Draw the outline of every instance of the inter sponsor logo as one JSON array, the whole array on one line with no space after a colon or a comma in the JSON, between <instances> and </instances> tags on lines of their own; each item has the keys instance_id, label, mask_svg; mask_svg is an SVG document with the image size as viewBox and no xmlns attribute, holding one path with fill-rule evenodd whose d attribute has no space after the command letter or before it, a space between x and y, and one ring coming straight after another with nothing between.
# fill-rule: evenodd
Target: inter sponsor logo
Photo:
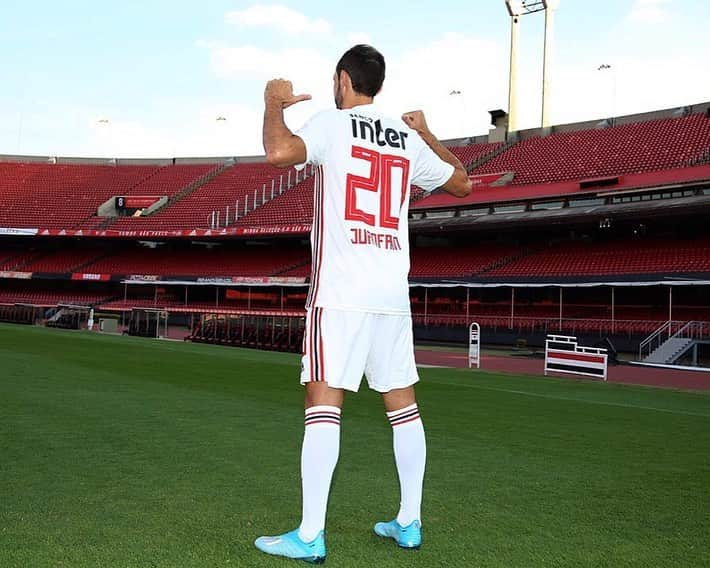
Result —
<instances>
[{"instance_id":1,"label":"inter sponsor logo","mask_svg":"<svg viewBox=\"0 0 710 568\"><path fill-rule=\"evenodd\" d=\"M355 114L351 114L351 125L353 138L365 140L380 147L388 146L393 148L406 150L406 139L409 133L389 128L383 128L381 121L379 119L374 121L370 118Z\"/></svg>"}]
</instances>

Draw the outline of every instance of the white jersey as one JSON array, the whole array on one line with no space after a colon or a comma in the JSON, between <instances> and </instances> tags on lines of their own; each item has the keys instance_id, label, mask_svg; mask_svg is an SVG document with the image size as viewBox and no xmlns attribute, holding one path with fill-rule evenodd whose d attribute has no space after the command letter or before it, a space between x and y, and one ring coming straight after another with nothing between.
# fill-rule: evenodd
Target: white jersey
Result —
<instances>
[{"instance_id":1,"label":"white jersey","mask_svg":"<svg viewBox=\"0 0 710 568\"><path fill-rule=\"evenodd\" d=\"M333 109L317 114L296 133L304 142L307 150L307 162L316 165L313 227L311 233L312 257L311 285L306 306L388 314L409 314L410 306L407 280L410 266L408 230L408 209L411 184L416 185L429 192L449 181L454 167L440 159L413 130L400 119L392 119L382 115L373 104L342 110Z\"/></svg>"}]
</instances>

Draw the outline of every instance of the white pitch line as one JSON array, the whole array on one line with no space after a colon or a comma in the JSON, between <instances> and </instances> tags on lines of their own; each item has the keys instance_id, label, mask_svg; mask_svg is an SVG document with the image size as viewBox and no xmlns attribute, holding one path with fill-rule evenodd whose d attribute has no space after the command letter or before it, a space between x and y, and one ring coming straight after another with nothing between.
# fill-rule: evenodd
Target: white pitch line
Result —
<instances>
[{"instance_id":1,"label":"white pitch line","mask_svg":"<svg viewBox=\"0 0 710 568\"><path fill-rule=\"evenodd\" d=\"M591 404L597 405L636 409L691 416L705 418L710 418L710 414L705 414L679 410L675 410L646 406L600 401L580 399L576 398L559 396L509 389L505 389L462 383L443 383L440 381L434 381L438 384L446 384L452 386L456 386L508 393L534 397Z\"/></svg>"}]
</instances>

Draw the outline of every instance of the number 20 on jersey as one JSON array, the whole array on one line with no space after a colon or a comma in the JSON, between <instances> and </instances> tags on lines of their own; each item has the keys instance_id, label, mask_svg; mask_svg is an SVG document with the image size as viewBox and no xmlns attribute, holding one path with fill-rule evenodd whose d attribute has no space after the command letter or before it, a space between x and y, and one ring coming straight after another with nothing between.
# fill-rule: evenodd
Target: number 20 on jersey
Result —
<instances>
[{"instance_id":1,"label":"number 20 on jersey","mask_svg":"<svg viewBox=\"0 0 710 568\"><path fill-rule=\"evenodd\" d=\"M351 156L355 158L368 162L370 167L368 177L359 176L352 174L348 174L346 180L346 197L345 220L363 222L369 226L393 229L398 229L399 216L407 194L409 174L409 160L401 156L380 153L373 150L353 145ZM357 202L358 190L379 193L379 215L359 209ZM401 187L393 189L400 194L398 211L392 211L392 173L395 168L401 170Z\"/></svg>"}]
</instances>

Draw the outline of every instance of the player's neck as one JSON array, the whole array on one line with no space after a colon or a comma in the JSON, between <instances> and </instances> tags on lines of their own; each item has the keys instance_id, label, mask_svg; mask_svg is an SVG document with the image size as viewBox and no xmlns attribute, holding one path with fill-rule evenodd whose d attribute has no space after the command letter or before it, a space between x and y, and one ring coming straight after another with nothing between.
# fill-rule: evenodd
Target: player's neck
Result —
<instances>
[{"instance_id":1,"label":"player's neck","mask_svg":"<svg viewBox=\"0 0 710 568\"><path fill-rule=\"evenodd\" d=\"M341 107L342 110L350 109L354 107L364 105L373 104L375 98L357 94L353 94L350 96L346 96Z\"/></svg>"}]
</instances>

